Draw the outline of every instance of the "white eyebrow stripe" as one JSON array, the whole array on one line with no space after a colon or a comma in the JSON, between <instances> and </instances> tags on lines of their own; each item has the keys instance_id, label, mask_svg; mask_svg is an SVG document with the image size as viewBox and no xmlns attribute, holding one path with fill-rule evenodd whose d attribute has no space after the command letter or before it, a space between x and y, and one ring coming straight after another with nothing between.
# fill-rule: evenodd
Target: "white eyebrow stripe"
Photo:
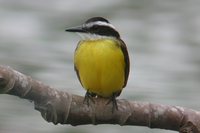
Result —
<instances>
[{"instance_id":1,"label":"white eyebrow stripe","mask_svg":"<svg viewBox=\"0 0 200 133\"><path fill-rule=\"evenodd\" d=\"M99 21L95 21L97 22L92 22L87 24L86 23L87 27L91 27L95 25L106 26L110 27L114 29L116 28L111 24L106 22Z\"/></svg>"}]
</instances>

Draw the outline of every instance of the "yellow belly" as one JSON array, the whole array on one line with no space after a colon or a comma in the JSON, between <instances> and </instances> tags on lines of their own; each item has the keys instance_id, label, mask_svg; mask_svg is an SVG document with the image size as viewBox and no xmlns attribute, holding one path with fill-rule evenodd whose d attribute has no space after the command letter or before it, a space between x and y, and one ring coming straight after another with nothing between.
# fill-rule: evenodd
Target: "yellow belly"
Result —
<instances>
[{"instance_id":1,"label":"yellow belly","mask_svg":"<svg viewBox=\"0 0 200 133\"><path fill-rule=\"evenodd\" d=\"M125 64L124 57L123 53L120 48L118 42L110 39L101 39L99 40L81 41L75 52L74 58L74 62L75 66L78 71L81 83L84 88L90 92L92 92L100 96L105 97L111 97L114 92L118 92L122 90L125 78L124 76L125 70Z\"/></svg>"}]
</instances>

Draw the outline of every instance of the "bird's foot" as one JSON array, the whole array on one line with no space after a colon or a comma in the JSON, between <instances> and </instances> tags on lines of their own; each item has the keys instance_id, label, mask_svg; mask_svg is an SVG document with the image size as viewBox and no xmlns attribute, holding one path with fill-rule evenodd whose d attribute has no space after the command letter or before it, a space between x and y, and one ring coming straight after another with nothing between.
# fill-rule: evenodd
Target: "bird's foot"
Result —
<instances>
[{"instance_id":1,"label":"bird's foot","mask_svg":"<svg viewBox=\"0 0 200 133\"><path fill-rule=\"evenodd\" d=\"M94 104L95 102L93 98L94 97L97 95L93 93L91 93L88 91L87 91L84 98L83 103L86 103L88 106L89 108L89 103L91 100Z\"/></svg>"},{"instance_id":2,"label":"bird's foot","mask_svg":"<svg viewBox=\"0 0 200 133\"><path fill-rule=\"evenodd\" d=\"M109 103L112 102L112 112L113 114L115 110L118 110L118 107L116 97L119 95L117 93L113 93L112 97L110 97L109 102L108 100L107 104L111 104Z\"/></svg>"}]
</instances>

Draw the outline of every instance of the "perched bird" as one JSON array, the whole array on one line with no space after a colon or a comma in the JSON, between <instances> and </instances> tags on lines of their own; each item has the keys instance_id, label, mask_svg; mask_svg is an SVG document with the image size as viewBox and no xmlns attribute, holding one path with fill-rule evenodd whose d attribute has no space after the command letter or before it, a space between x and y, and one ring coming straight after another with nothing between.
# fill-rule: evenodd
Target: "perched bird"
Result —
<instances>
[{"instance_id":1,"label":"perched bird","mask_svg":"<svg viewBox=\"0 0 200 133\"><path fill-rule=\"evenodd\" d=\"M129 57L126 45L120 37L120 34L110 22L104 18L100 17L94 17L89 19L84 23L82 25L66 29L67 32L74 32L79 34L82 38L79 42L75 51L74 58L74 67L81 84L86 90L85 100L89 106L89 99L93 100L92 97L103 97L109 99L109 104L112 100L113 106L113 110L114 108L118 109L117 103L116 101L116 97L119 96L123 88L126 86L128 78L129 72Z\"/></svg>"}]
</instances>

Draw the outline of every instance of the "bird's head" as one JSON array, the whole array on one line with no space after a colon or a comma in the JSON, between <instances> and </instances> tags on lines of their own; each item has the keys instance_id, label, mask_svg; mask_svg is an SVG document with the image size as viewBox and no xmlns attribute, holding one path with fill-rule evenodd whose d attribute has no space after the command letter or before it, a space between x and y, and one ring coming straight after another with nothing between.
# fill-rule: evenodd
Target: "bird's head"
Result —
<instances>
[{"instance_id":1,"label":"bird's head","mask_svg":"<svg viewBox=\"0 0 200 133\"><path fill-rule=\"evenodd\" d=\"M88 19L86 22L79 26L73 27L66 29L67 32L74 32L79 34L82 38L82 39L87 40L92 40L104 38L113 38L117 39L121 37L120 36L118 32L115 28L109 21L104 18L100 17L95 17Z\"/></svg>"}]
</instances>

